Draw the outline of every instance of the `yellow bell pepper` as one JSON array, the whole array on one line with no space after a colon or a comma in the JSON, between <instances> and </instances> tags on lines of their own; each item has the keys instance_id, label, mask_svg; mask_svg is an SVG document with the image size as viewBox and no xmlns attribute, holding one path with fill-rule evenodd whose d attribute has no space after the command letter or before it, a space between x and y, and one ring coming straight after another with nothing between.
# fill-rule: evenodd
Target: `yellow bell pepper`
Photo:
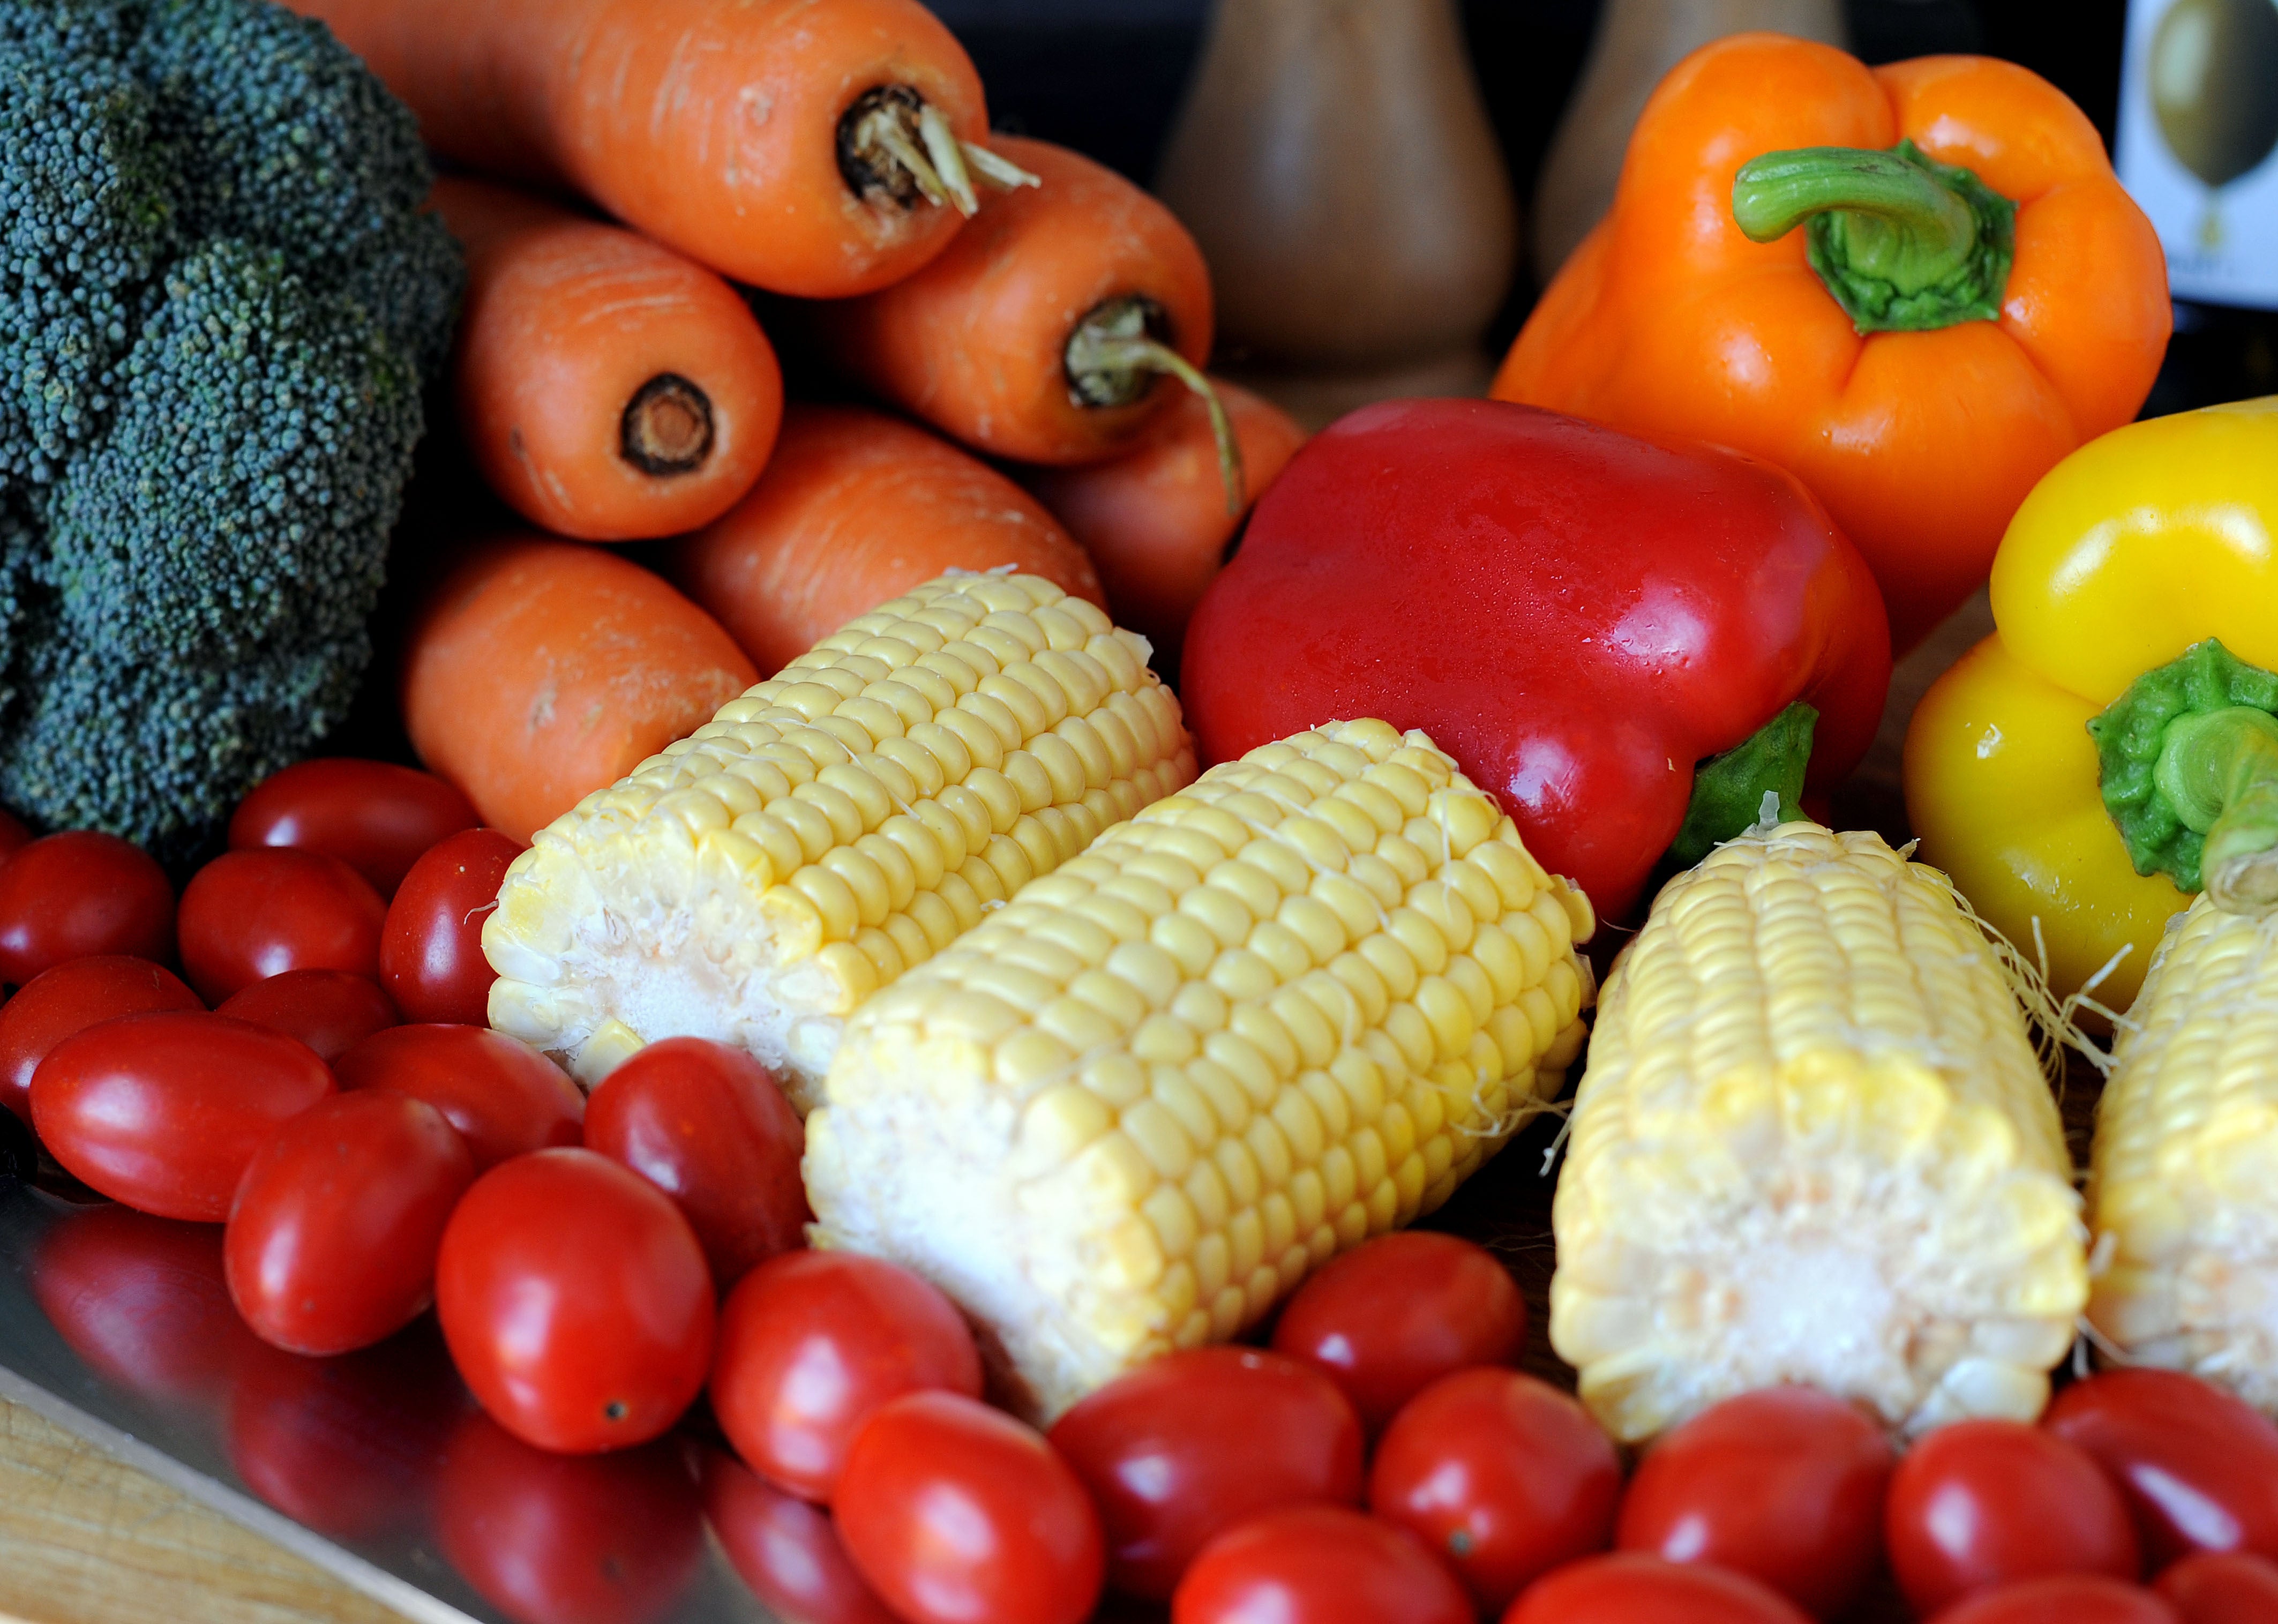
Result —
<instances>
[{"instance_id":1,"label":"yellow bell pepper","mask_svg":"<svg viewBox=\"0 0 2278 1624\"><path fill-rule=\"evenodd\" d=\"M2044 944L2052 991L2066 995L2127 948L2096 996L2115 1009L2132 1000L2169 917L2187 906L2205 871L2219 902L2251 912L2278 903L2278 395L2125 425L2075 450L2043 478L2010 521L1991 570L1991 597L1997 630L1952 668L1920 702L1905 744L1905 799L1923 859L1945 870L1979 912L2030 954Z\"/></svg>"}]
</instances>

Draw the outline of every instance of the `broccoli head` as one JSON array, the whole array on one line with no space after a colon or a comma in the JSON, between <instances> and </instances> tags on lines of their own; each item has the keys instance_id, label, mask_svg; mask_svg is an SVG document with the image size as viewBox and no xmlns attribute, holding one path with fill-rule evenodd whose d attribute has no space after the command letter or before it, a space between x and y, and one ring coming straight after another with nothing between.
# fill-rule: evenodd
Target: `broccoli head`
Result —
<instances>
[{"instance_id":1,"label":"broccoli head","mask_svg":"<svg viewBox=\"0 0 2278 1624\"><path fill-rule=\"evenodd\" d=\"M300 756L345 715L371 650L366 627L383 580L386 545L422 427L421 386L441 367L463 278L458 249L423 203L431 179L413 118L324 27L263 0L0 0L0 801L46 825L104 828L176 856L203 841L251 784Z\"/></svg>"}]
</instances>

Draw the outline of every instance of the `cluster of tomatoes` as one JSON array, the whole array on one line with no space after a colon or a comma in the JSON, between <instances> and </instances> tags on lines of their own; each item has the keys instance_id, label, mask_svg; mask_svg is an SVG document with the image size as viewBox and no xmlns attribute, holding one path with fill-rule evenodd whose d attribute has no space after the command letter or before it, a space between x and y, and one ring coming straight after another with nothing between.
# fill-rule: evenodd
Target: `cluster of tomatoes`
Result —
<instances>
[{"instance_id":1,"label":"cluster of tomatoes","mask_svg":"<svg viewBox=\"0 0 2278 1624\"><path fill-rule=\"evenodd\" d=\"M1942 1428L1900 1454L1860 1411L1801 1387L1734 1398L1660 1439L1624 1482L1621 1454L1571 1396L1517 1369L1527 1314L1506 1270L1470 1242L1420 1232L1375 1240L1319 1271L1282 1309L1266 1346L1212 1347L1164 1358L1097 1391L1041 1432L983 1402L984 1363L968 1323L933 1285L882 1260L805 1250L800 1124L765 1068L731 1048L687 1038L648 1046L585 1097L550 1060L481 1024L491 980L479 932L517 848L437 778L382 763L330 760L287 770L248 797L230 844L175 896L162 868L126 842L83 831L35 839L0 824L0 977L20 989L0 1010L0 1095L67 1171L137 1213L223 1226L215 1264L228 1304L266 1348L333 1359L233 1362L297 1393L317 1368L390 1397L417 1375L399 1333L433 1303L449 1362L487 1417L444 1449L463 1508L453 1559L509 1590L536 1573L501 1509L524 1498L585 1510L542 1521L572 1570L598 1551L613 1579L684 1574L698 1502L739 1571L776 1611L804 1624L1077 1624L1110 1592L1168 1606L1174 1624L1779 1624L1844 1616L1881 1586L1941 1624L2278 1624L2278 1429L2230 1395L2168 1372L2119 1371L2072 1384L2038 1426L1982 1420ZM59 1327L131 1368L80 1277L118 1245L157 1246L187 1281L200 1244L167 1232L110 1237L98 1211L59 1230L41 1276ZM342 1514L310 1497L293 1424L248 1421L256 1488L322 1524ZM728 1453L646 1449L707 1392ZM247 1401L248 1419L302 1413Z\"/></svg>"}]
</instances>

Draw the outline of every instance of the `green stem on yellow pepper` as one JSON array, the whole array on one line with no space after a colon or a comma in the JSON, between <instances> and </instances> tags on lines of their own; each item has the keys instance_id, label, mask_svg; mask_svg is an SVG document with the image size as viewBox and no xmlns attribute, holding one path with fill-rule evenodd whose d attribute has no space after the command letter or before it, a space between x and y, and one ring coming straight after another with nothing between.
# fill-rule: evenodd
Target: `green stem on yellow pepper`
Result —
<instances>
[{"instance_id":1,"label":"green stem on yellow pepper","mask_svg":"<svg viewBox=\"0 0 2278 1624\"><path fill-rule=\"evenodd\" d=\"M2176 717L2167 727L2154 770L2155 781L2183 823L2205 837L2199 862L2203 885L2216 905L2234 913L2257 916L2278 908L2278 717L2251 706L2236 706Z\"/></svg>"}]
</instances>

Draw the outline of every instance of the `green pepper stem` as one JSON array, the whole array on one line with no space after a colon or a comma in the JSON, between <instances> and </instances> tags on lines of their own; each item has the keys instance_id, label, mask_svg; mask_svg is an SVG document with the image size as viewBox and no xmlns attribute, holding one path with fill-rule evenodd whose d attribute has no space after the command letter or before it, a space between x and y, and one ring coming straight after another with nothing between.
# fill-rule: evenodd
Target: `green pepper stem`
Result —
<instances>
[{"instance_id":1,"label":"green pepper stem","mask_svg":"<svg viewBox=\"0 0 2278 1624\"><path fill-rule=\"evenodd\" d=\"M2278 718L2251 706L2236 706L2208 712L2177 716L2166 729L2154 771L2155 782L2184 825L2205 836L2199 866L2205 887L2214 904L2230 912L2255 917L2278 910Z\"/></svg>"},{"instance_id":2,"label":"green pepper stem","mask_svg":"<svg viewBox=\"0 0 2278 1624\"><path fill-rule=\"evenodd\" d=\"M1693 789L1680 831L1665 857L1678 869L1693 867L1718 845L1737 838L1759 821L1766 794L1777 795L1778 816L1785 823L1802 816L1799 804L1809 758L1818 712L1800 700L1788 705L1755 733L1733 748L1701 762L1696 769Z\"/></svg>"}]
</instances>

